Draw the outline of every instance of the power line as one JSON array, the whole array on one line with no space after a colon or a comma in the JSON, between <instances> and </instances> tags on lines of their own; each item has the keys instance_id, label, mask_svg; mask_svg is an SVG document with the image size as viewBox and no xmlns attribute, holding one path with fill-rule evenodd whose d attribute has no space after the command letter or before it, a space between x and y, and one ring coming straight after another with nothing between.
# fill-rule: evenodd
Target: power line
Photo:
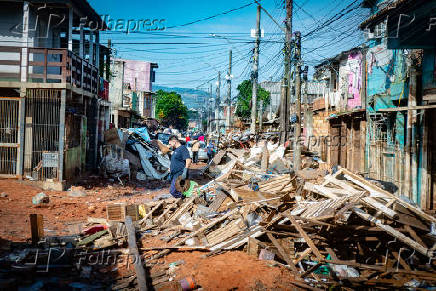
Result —
<instances>
[{"instance_id":1,"label":"power line","mask_svg":"<svg viewBox=\"0 0 436 291\"><path fill-rule=\"evenodd\" d=\"M253 3L254 2L250 2L250 3L243 5L239 7L228 10L211 16L196 20L184 24L165 27L168 29L176 28L179 27L183 27L197 23L212 19L217 17L223 15L251 6Z\"/></svg>"}]
</instances>

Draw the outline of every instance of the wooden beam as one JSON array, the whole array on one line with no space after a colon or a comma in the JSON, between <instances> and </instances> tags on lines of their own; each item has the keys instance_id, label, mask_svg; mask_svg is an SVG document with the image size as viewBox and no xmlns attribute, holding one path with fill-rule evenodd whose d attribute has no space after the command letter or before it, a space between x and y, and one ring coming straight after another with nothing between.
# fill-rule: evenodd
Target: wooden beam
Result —
<instances>
[{"instance_id":1,"label":"wooden beam","mask_svg":"<svg viewBox=\"0 0 436 291\"><path fill-rule=\"evenodd\" d=\"M293 263L296 265L307 256L312 252L312 250L310 247L308 248L301 253L297 259L293 260Z\"/></svg>"},{"instance_id":2,"label":"wooden beam","mask_svg":"<svg viewBox=\"0 0 436 291\"><path fill-rule=\"evenodd\" d=\"M145 222L146 222L146 220L152 216L153 212L157 210L164 202L165 201L160 201L157 205L150 210L149 213L147 213L145 217L141 219L141 220L137 223L141 225L142 224Z\"/></svg>"},{"instance_id":3,"label":"wooden beam","mask_svg":"<svg viewBox=\"0 0 436 291\"><path fill-rule=\"evenodd\" d=\"M404 225L404 229L409 233L414 240L420 244L425 247L427 247L425 243L422 240L416 233L412 228L412 227L408 225Z\"/></svg>"},{"instance_id":4,"label":"wooden beam","mask_svg":"<svg viewBox=\"0 0 436 291\"><path fill-rule=\"evenodd\" d=\"M392 252L393 255L396 259L401 265L405 270L407 270L411 271L411 269L407 263L401 258L398 252Z\"/></svg>"},{"instance_id":5,"label":"wooden beam","mask_svg":"<svg viewBox=\"0 0 436 291\"><path fill-rule=\"evenodd\" d=\"M345 178L350 178L350 177L361 182L365 189L369 191L371 195L375 194L381 196L379 197L386 196L387 198L391 198L394 199L400 204L404 207L408 209L416 214L421 217L432 222L436 223L436 218L426 213L421 209L410 204L405 202L398 197L393 194L378 187L370 183L363 178L351 172L346 169L342 168L343 172L347 175L344 175Z\"/></svg>"},{"instance_id":6,"label":"wooden beam","mask_svg":"<svg viewBox=\"0 0 436 291\"><path fill-rule=\"evenodd\" d=\"M140 254L139 253L138 248L136 242L136 231L130 216L126 216L125 223L127 229L128 235L129 255L133 256L134 260L134 266L137 278L138 284L138 289L141 291L145 291L148 289L147 286L145 272Z\"/></svg>"},{"instance_id":7,"label":"wooden beam","mask_svg":"<svg viewBox=\"0 0 436 291\"><path fill-rule=\"evenodd\" d=\"M419 110L432 109L436 108L436 105L423 105L419 106L414 106L406 107L408 106L389 108L385 108L379 109L376 111L381 112L393 112L402 111L415 110Z\"/></svg>"},{"instance_id":8,"label":"wooden beam","mask_svg":"<svg viewBox=\"0 0 436 291\"><path fill-rule=\"evenodd\" d=\"M43 222L43 215L39 214L30 214L30 220L31 232L32 244L35 245L44 237Z\"/></svg>"},{"instance_id":9,"label":"wooden beam","mask_svg":"<svg viewBox=\"0 0 436 291\"><path fill-rule=\"evenodd\" d=\"M427 248L414 241L400 232L396 230L390 226L384 224L378 219L368 214L362 210L358 208L353 208L354 213L355 213L363 219L373 223L378 227L382 229L394 237L398 239L404 243L408 245L425 256L430 257L429 253Z\"/></svg>"},{"instance_id":10,"label":"wooden beam","mask_svg":"<svg viewBox=\"0 0 436 291\"><path fill-rule=\"evenodd\" d=\"M320 262L324 260L325 259L321 254L318 249L315 245L312 240L307 234L301 226L296 220L293 216L287 213L284 213L284 216L290 220L297 230L305 240L306 242L312 250L312 251Z\"/></svg>"}]
</instances>

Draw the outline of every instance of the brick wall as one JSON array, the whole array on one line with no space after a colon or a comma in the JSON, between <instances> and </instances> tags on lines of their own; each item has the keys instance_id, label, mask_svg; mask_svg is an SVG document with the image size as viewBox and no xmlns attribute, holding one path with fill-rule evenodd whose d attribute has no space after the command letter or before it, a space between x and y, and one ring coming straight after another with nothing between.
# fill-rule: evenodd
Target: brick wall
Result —
<instances>
[{"instance_id":1,"label":"brick wall","mask_svg":"<svg viewBox=\"0 0 436 291\"><path fill-rule=\"evenodd\" d=\"M325 137L327 137L329 133L329 122L326 118L330 115L325 111L319 111L313 113L312 134L308 143L309 150L314 151L318 153L322 160L326 161L327 157L327 148L325 142Z\"/></svg>"}]
</instances>

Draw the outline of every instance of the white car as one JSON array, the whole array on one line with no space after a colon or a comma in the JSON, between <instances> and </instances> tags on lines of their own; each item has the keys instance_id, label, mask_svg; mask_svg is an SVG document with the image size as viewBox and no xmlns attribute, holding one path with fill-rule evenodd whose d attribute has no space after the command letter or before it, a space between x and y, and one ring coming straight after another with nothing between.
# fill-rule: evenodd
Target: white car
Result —
<instances>
[{"instance_id":1,"label":"white car","mask_svg":"<svg viewBox=\"0 0 436 291\"><path fill-rule=\"evenodd\" d=\"M201 141L199 141L200 143L200 147L198 153L198 160L208 160L207 151L207 147L205 142ZM186 145L186 146L190 153L191 158L193 158L192 150L192 146L194 142L195 141L189 141Z\"/></svg>"}]
</instances>

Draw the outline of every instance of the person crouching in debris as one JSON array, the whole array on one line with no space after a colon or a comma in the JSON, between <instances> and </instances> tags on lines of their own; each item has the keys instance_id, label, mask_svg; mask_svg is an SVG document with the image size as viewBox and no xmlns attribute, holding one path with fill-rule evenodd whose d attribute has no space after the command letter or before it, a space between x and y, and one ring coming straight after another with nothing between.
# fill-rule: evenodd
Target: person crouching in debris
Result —
<instances>
[{"instance_id":1,"label":"person crouching in debris","mask_svg":"<svg viewBox=\"0 0 436 291\"><path fill-rule=\"evenodd\" d=\"M171 180L170 193L173 197L178 198L182 198L182 193L176 189L176 182L178 177L184 180L187 179L188 173L188 169L191 163L190 153L186 147L180 143L179 139L176 135L172 135L169 139L169 145L173 152L171 158L170 170Z\"/></svg>"}]
</instances>

